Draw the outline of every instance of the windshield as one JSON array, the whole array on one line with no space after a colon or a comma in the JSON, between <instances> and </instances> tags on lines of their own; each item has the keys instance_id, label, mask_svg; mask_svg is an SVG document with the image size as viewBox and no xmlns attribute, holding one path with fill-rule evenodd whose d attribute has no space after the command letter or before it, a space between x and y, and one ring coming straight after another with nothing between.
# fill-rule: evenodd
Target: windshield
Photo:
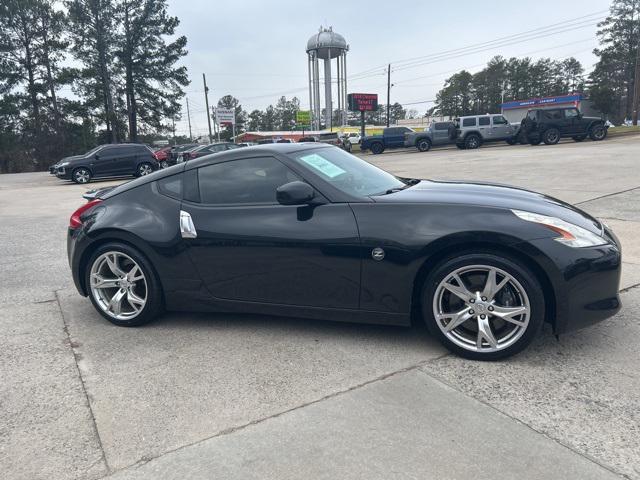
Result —
<instances>
[{"instance_id":1,"label":"windshield","mask_svg":"<svg viewBox=\"0 0 640 480\"><path fill-rule=\"evenodd\" d=\"M365 161L338 148L324 148L315 150L306 150L288 155L295 161L319 176L336 188L349 195L361 197L387 193L389 191L403 188L408 185L391 174L372 165Z\"/></svg>"},{"instance_id":2,"label":"windshield","mask_svg":"<svg viewBox=\"0 0 640 480\"><path fill-rule=\"evenodd\" d=\"M100 150L103 146L101 145L102 146L98 146L92 149L83 155L86 156L90 156L94 154Z\"/></svg>"}]
</instances>

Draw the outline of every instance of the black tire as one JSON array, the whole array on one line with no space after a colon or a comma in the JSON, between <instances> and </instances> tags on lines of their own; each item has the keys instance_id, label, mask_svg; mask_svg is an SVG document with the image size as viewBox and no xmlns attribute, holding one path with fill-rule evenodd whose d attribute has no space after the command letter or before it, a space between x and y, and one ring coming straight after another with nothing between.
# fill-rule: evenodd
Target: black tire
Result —
<instances>
[{"instance_id":1,"label":"black tire","mask_svg":"<svg viewBox=\"0 0 640 480\"><path fill-rule=\"evenodd\" d=\"M543 140L539 137L534 137L529 139L529 143L534 146L535 146L539 145L542 141Z\"/></svg>"},{"instance_id":2,"label":"black tire","mask_svg":"<svg viewBox=\"0 0 640 480\"><path fill-rule=\"evenodd\" d=\"M572 139L576 142L581 142L585 140L586 138L585 134L580 136L573 136Z\"/></svg>"},{"instance_id":3,"label":"black tire","mask_svg":"<svg viewBox=\"0 0 640 480\"><path fill-rule=\"evenodd\" d=\"M515 145L517 142L518 141L514 138L510 138L506 140L506 143L509 145Z\"/></svg>"},{"instance_id":4,"label":"black tire","mask_svg":"<svg viewBox=\"0 0 640 480\"><path fill-rule=\"evenodd\" d=\"M371 144L370 149L373 154L380 154L384 152L384 147L382 143L378 142L375 142Z\"/></svg>"},{"instance_id":5,"label":"black tire","mask_svg":"<svg viewBox=\"0 0 640 480\"><path fill-rule=\"evenodd\" d=\"M421 152L426 152L430 150L431 146L431 142L428 138L423 138L418 140L416 145L417 149Z\"/></svg>"},{"instance_id":6,"label":"black tire","mask_svg":"<svg viewBox=\"0 0 640 480\"><path fill-rule=\"evenodd\" d=\"M167 161L165 160L164 160L160 162L159 165L161 169L168 168L169 165Z\"/></svg>"},{"instance_id":7,"label":"black tire","mask_svg":"<svg viewBox=\"0 0 640 480\"><path fill-rule=\"evenodd\" d=\"M457 254L444 260L435 267L427 277L422 288L421 305L423 318L430 333L440 341L449 350L463 357L475 360L495 360L511 356L521 351L529 345L539 332L543 324L545 316L545 304L543 290L537 278L525 265L513 258L491 252L472 253ZM521 285L529 300L530 314L528 322L521 336L513 343L500 350L492 352L480 352L470 350L458 345L446 336L436 320L434 314L434 297L437 293L438 285L451 273L463 267L477 265L496 267L512 276ZM476 317L472 317L469 321L473 322ZM473 323L468 325L473 328Z\"/></svg>"},{"instance_id":8,"label":"black tire","mask_svg":"<svg viewBox=\"0 0 640 480\"><path fill-rule=\"evenodd\" d=\"M78 184L89 184L92 178L92 175L90 170L84 167L79 167L72 171L71 177L74 182Z\"/></svg>"},{"instance_id":9,"label":"black tire","mask_svg":"<svg viewBox=\"0 0 640 480\"><path fill-rule=\"evenodd\" d=\"M164 305L161 286L155 271L148 260L137 250L125 244L114 242L99 246L93 253L86 264L84 274L89 298L97 311L106 319L110 322L118 326L131 327L139 326L148 323L161 314L164 309ZM92 291L90 280L91 269L95 261L103 254L111 251L123 253L135 261L143 272L146 283L146 302L140 313L133 318L123 320L114 318L107 313L101 308Z\"/></svg>"},{"instance_id":10,"label":"black tire","mask_svg":"<svg viewBox=\"0 0 640 480\"><path fill-rule=\"evenodd\" d=\"M595 124L597 125L592 126L589 131L589 136L592 140L596 141L600 141L605 139L607 135L608 131L608 130L604 125L600 124Z\"/></svg>"},{"instance_id":11,"label":"black tire","mask_svg":"<svg viewBox=\"0 0 640 480\"><path fill-rule=\"evenodd\" d=\"M143 162L138 165L136 169L135 176L138 177L144 176L148 174L153 173L153 167L150 163L146 162Z\"/></svg>"},{"instance_id":12,"label":"black tire","mask_svg":"<svg viewBox=\"0 0 640 480\"><path fill-rule=\"evenodd\" d=\"M548 145L554 145L558 143L560 139L560 133L558 129L554 128L548 128L543 134L542 138L545 144Z\"/></svg>"},{"instance_id":13,"label":"black tire","mask_svg":"<svg viewBox=\"0 0 640 480\"><path fill-rule=\"evenodd\" d=\"M465 145L462 143L456 143L456 147L461 150L462 150L466 149Z\"/></svg>"},{"instance_id":14,"label":"black tire","mask_svg":"<svg viewBox=\"0 0 640 480\"><path fill-rule=\"evenodd\" d=\"M464 141L465 149L475 149L479 148L482 142L480 136L476 134L470 134L466 136Z\"/></svg>"}]
</instances>

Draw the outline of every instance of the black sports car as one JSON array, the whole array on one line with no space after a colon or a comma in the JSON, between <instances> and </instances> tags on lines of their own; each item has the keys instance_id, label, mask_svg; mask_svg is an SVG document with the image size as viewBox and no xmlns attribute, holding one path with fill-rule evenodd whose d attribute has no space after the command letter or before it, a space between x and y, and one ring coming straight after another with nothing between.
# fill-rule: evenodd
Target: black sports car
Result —
<instances>
[{"instance_id":1,"label":"black sports car","mask_svg":"<svg viewBox=\"0 0 640 480\"><path fill-rule=\"evenodd\" d=\"M620 243L606 226L584 212L558 200L526 190L498 185L398 178L336 147L317 144L274 144L214 154L165 169L105 191L93 193L90 201L72 214L68 234L68 256L77 290L90 298L98 312L116 325L133 326L148 322L165 310L248 312L356 322L408 325L413 317L422 317L431 333L453 352L473 359L496 359L523 350L547 320L558 335L608 318L620 309L618 291L621 263Z\"/></svg>"}]
</instances>

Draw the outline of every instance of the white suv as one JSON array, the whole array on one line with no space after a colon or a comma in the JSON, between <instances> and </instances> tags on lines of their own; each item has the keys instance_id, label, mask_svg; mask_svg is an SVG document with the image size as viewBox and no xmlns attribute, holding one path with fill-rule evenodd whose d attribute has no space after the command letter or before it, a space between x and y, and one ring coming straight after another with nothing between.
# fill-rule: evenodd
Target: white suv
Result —
<instances>
[{"instance_id":1,"label":"white suv","mask_svg":"<svg viewBox=\"0 0 640 480\"><path fill-rule=\"evenodd\" d=\"M479 148L483 143L497 141L506 141L510 144L514 144L518 133L518 127L511 125L503 115L497 114L488 114L486 115L465 116L454 119L454 124L457 130L456 145L461 149L472 149Z\"/></svg>"}]
</instances>

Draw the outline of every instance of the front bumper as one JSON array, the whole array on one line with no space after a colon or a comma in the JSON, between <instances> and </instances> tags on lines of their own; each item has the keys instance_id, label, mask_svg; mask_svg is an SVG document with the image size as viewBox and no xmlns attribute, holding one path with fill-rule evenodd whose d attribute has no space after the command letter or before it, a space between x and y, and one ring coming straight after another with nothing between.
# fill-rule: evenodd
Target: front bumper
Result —
<instances>
[{"instance_id":1,"label":"front bumper","mask_svg":"<svg viewBox=\"0 0 640 480\"><path fill-rule=\"evenodd\" d=\"M72 170L67 167L57 167L55 173L56 177L57 177L61 179L70 180L71 178L71 171Z\"/></svg>"},{"instance_id":2,"label":"front bumper","mask_svg":"<svg viewBox=\"0 0 640 480\"><path fill-rule=\"evenodd\" d=\"M550 312L553 321L555 334L560 334L578 330L604 320L616 314L621 308L619 293L621 270L621 251L619 241L611 231L607 230L606 235L611 244L596 247L578 248L568 247L552 239L541 239L528 242L537 252L543 252L548 262L545 269L551 281L555 296L555 311Z\"/></svg>"}]
</instances>

